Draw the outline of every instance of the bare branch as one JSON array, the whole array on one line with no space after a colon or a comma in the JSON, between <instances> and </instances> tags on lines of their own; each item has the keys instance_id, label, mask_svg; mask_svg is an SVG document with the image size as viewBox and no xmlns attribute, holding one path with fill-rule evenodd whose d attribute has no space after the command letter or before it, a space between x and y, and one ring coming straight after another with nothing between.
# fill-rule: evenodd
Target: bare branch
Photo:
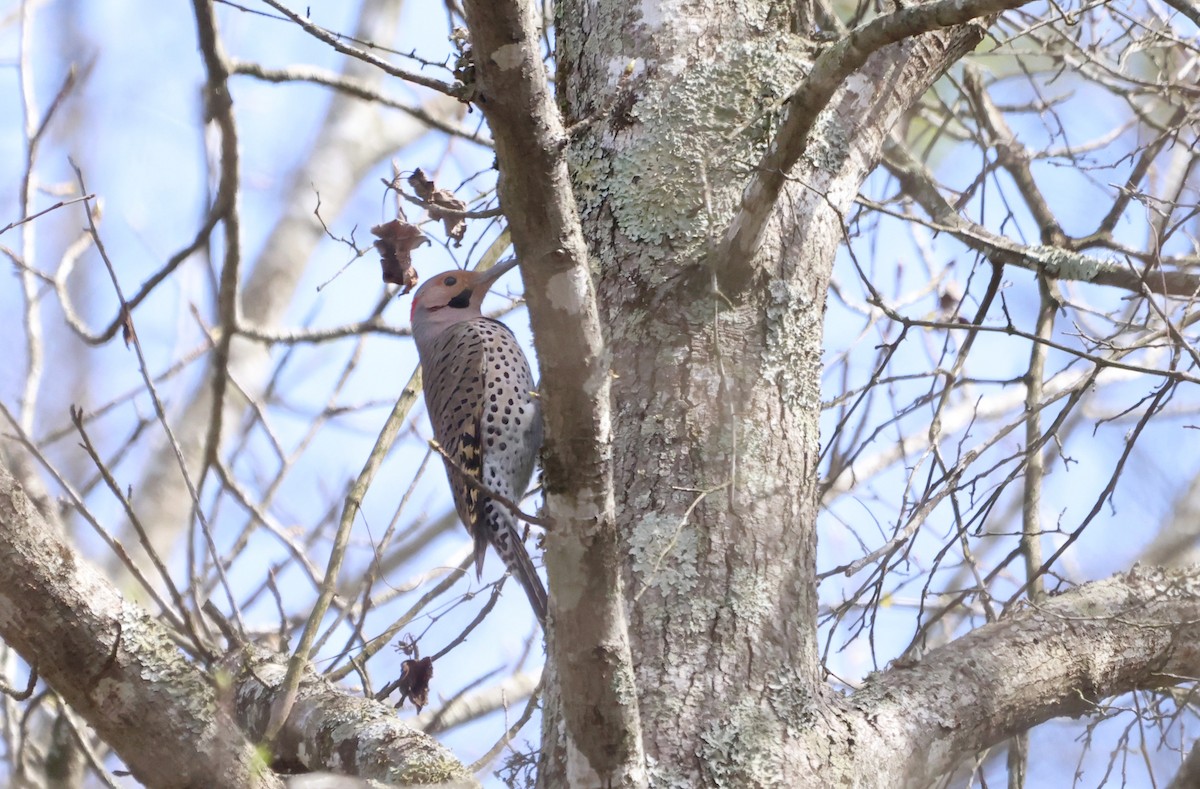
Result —
<instances>
[{"instance_id":1,"label":"bare branch","mask_svg":"<svg viewBox=\"0 0 1200 789\"><path fill-rule=\"evenodd\" d=\"M391 107L407 114L415 120L429 127L480 145L490 146L490 141L476 132L472 132L446 120L444 111L432 112L423 107L414 106L380 92L375 85L360 79L307 65L296 65L281 69L271 69L256 63L232 60L232 72L269 82L305 82L327 86L346 94L382 106ZM440 108L444 106L434 98L432 104ZM455 101L456 109L462 107L461 103Z\"/></svg>"},{"instance_id":2,"label":"bare branch","mask_svg":"<svg viewBox=\"0 0 1200 789\"><path fill-rule=\"evenodd\" d=\"M288 665L287 675L278 706L273 708L271 721L266 730L266 738L271 741L281 730L299 691L302 676L313 656L310 652L313 648L320 627L337 587L337 581L345 555L353 524L359 513L363 499L409 412L415 403L421 387L421 372L418 367L413 373L379 434L374 446L345 500L337 531L334 537L326 572L317 598L309 614L302 634Z\"/></svg>"},{"instance_id":3,"label":"bare branch","mask_svg":"<svg viewBox=\"0 0 1200 789\"><path fill-rule=\"evenodd\" d=\"M587 784L638 785L646 780L638 706L635 695L627 692L633 679L612 489L610 374L609 360L566 160L566 134L548 82L540 48L540 10L530 0L475 0L464 4L472 36L480 106L491 127L501 173L498 190L521 265L541 371L540 393L546 419L544 459L546 507L558 527L547 536L545 555L550 591L550 653L557 666L571 775L588 776Z\"/></svg>"},{"instance_id":4,"label":"bare branch","mask_svg":"<svg viewBox=\"0 0 1200 789\"><path fill-rule=\"evenodd\" d=\"M217 28L213 0L193 0L199 44L206 70L205 103L207 118L219 132L219 171L217 203L225 206L220 218L224 233L224 260L220 268L218 298L218 310L221 325L226 328L215 347L212 360L212 407L198 479L198 487L203 487L209 468L217 462L223 425L225 393L229 382L228 369L232 339L241 321L240 291L242 262L238 197L240 186L240 158L237 129L229 84L230 68ZM206 537L212 545L212 537L206 528ZM213 545L213 559L220 559Z\"/></svg>"},{"instance_id":5,"label":"bare branch","mask_svg":"<svg viewBox=\"0 0 1200 789\"><path fill-rule=\"evenodd\" d=\"M453 86L438 80L432 79L418 73L405 70L395 66L363 50L343 43L340 38L319 27L275 0L262 0L268 5L283 14L309 34L325 43L335 50L369 64L392 76L439 92L451 96L456 95Z\"/></svg>"},{"instance_id":6,"label":"bare branch","mask_svg":"<svg viewBox=\"0 0 1200 789\"><path fill-rule=\"evenodd\" d=\"M937 0L917 6L902 9L875 19L852 31L819 56L808 75L802 80L789 99L789 110L772 146L755 168L756 175L743 191L740 206L715 251L713 259L721 291L731 299L750 283L755 271L755 260L767 223L791 170L806 149L819 115L846 80L876 52L888 46L932 31L964 24L1023 5L1029 0ZM978 29L969 35L980 36Z\"/></svg>"},{"instance_id":7,"label":"bare branch","mask_svg":"<svg viewBox=\"0 0 1200 789\"><path fill-rule=\"evenodd\" d=\"M1200 784L1200 749L1194 742L1192 747L1180 768L1165 789L1192 789ZM1196 23L1200 26L1200 20Z\"/></svg>"},{"instance_id":8,"label":"bare branch","mask_svg":"<svg viewBox=\"0 0 1200 789\"><path fill-rule=\"evenodd\" d=\"M36 212L31 215L15 221L11 222L0 229L0 235L11 229L35 220L45 215L53 212L61 208L81 202L85 202L94 199L96 195L88 194L65 200L61 200L46 208Z\"/></svg>"},{"instance_id":9,"label":"bare branch","mask_svg":"<svg viewBox=\"0 0 1200 789\"><path fill-rule=\"evenodd\" d=\"M1113 286L1137 293L1146 288L1158 294L1188 297L1200 293L1200 276L1185 270L1160 270L1143 272L1114 258L1099 258L1060 246L1044 245L1024 245L998 235L963 218L937 190L929 173L902 145L892 144L887 147L886 165L904 186L906 193L914 198L934 219L936 228L951 233L968 246L981 252L993 260L1037 272L1056 280L1080 281Z\"/></svg>"}]
</instances>

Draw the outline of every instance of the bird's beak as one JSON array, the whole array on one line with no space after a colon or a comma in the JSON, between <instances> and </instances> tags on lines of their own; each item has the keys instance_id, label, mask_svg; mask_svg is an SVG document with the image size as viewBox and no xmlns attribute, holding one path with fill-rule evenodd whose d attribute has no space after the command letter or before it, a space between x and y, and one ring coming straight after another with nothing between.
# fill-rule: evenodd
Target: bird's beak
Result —
<instances>
[{"instance_id":1,"label":"bird's beak","mask_svg":"<svg viewBox=\"0 0 1200 789\"><path fill-rule=\"evenodd\" d=\"M477 285L482 286L482 290L486 292L492 285L497 280L506 273L517 266L518 260L514 257L503 260L497 263L485 272L480 273Z\"/></svg>"}]
</instances>

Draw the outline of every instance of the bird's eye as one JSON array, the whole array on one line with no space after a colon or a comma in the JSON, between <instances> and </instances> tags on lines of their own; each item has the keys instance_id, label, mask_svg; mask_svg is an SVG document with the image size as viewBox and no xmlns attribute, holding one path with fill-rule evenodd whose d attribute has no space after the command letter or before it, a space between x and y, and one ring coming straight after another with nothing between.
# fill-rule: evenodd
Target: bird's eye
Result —
<instances>
[{"instance_id":1,"label":"bird's eye","mask_svg":"<svg viewBox=\"0 0 1200 789\"><path fill-rule=\"evenodd\" d=\"M453 286L457 283L456 277L452 276L448 276L444 278L443 283L446 286Z\"/></svg>"}]
</instances>

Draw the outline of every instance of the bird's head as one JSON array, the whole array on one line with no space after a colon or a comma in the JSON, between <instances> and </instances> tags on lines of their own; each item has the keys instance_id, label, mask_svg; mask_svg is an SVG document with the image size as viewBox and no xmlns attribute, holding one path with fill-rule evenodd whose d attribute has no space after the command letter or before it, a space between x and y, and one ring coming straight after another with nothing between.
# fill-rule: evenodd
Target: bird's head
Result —
<instances>
[{"instance_id":1,"label":"bird's head","mask_svg":"<svg viewBox=\"0 0 1200 789\"><path fill-rule=\"evenodd\" d=\"M517 265L516 258L510 258L485 271L452 270L440 273L424 282L416 291L413 297L411 319L413 335L419 350L427 347L444 330L455 324L481 316L481 305L486 294L497 279Z\"/></svg>"}]
</instances>

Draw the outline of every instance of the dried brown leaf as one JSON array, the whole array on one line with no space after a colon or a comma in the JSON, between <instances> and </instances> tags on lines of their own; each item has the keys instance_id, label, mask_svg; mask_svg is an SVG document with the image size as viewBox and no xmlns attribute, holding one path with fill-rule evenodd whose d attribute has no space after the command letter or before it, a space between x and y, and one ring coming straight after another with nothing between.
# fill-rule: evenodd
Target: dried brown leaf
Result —
<instances>
[{"instance_id":1,"label":"dried brown leaf","mask_svg":"<svg viewBox=\"0 0 1200 789\"><path fill-rule=\"evenodd\" d=\"M136 333L133 323L131 314L127 306L122 306L122 313L121 327L122 331L122 337L126 348L129 348L131 344L136 338Z\"/></svg>"},{"instance_id":2,"label":"dried brown leaf","mask_svg":"<svg viewBox=\"0 0 1200 789\"><path fill-rule=\"evenodd\" d=\"M418 168L408 177L407 182L421 200L425 201L429 201L436 188L435 182L427 177L424 173L422 169Z\"/></svg>"},{"instance_id":3,"label":"dried brown leaf","mask_svg":"<svg viewBox=\"0 0 1200 789\"><path fill-rule=\"evenodd\" d=\"M402 695L396 707L401 706L406 698L411 700L419 713L428 703L430 684L433 674L433 666L431 658L426 658L404 660L402 664L402 673L397 685Z\"/></svg>"},{"instance_id":4,"label":"dried brown leaf","mask_svg":"<svg viewBox=\"0 0 1200 789\"><path fill-rule=\"evenodd\" d=\"M424 243L429 243L428 238L414 225L398 220L393 220L385 224L372 227L370 232L379 238L373 243L381 255L382 278L386 282L402 286L401 295L407 294L418 283L418 274L412 266L412 250Z\"/></svg>"},{"instance_id":5,"label":"dried brown leaf","mask_svg":"<svg viewBox=\"0 0 1200 789\"><path fill-rule=\"evenodd\" d=\"M424 202L431 218L442 221L446 235L454 241L456 247L461 245L466 229L466 218L456 214L467 210L467 203L454 195L451 191L437 188L435 182L427 177L419 167L408 179L409 184L420 199ZM448 209L454 213L450 214L440 209Z\"/></svg>"}]
</instances>

